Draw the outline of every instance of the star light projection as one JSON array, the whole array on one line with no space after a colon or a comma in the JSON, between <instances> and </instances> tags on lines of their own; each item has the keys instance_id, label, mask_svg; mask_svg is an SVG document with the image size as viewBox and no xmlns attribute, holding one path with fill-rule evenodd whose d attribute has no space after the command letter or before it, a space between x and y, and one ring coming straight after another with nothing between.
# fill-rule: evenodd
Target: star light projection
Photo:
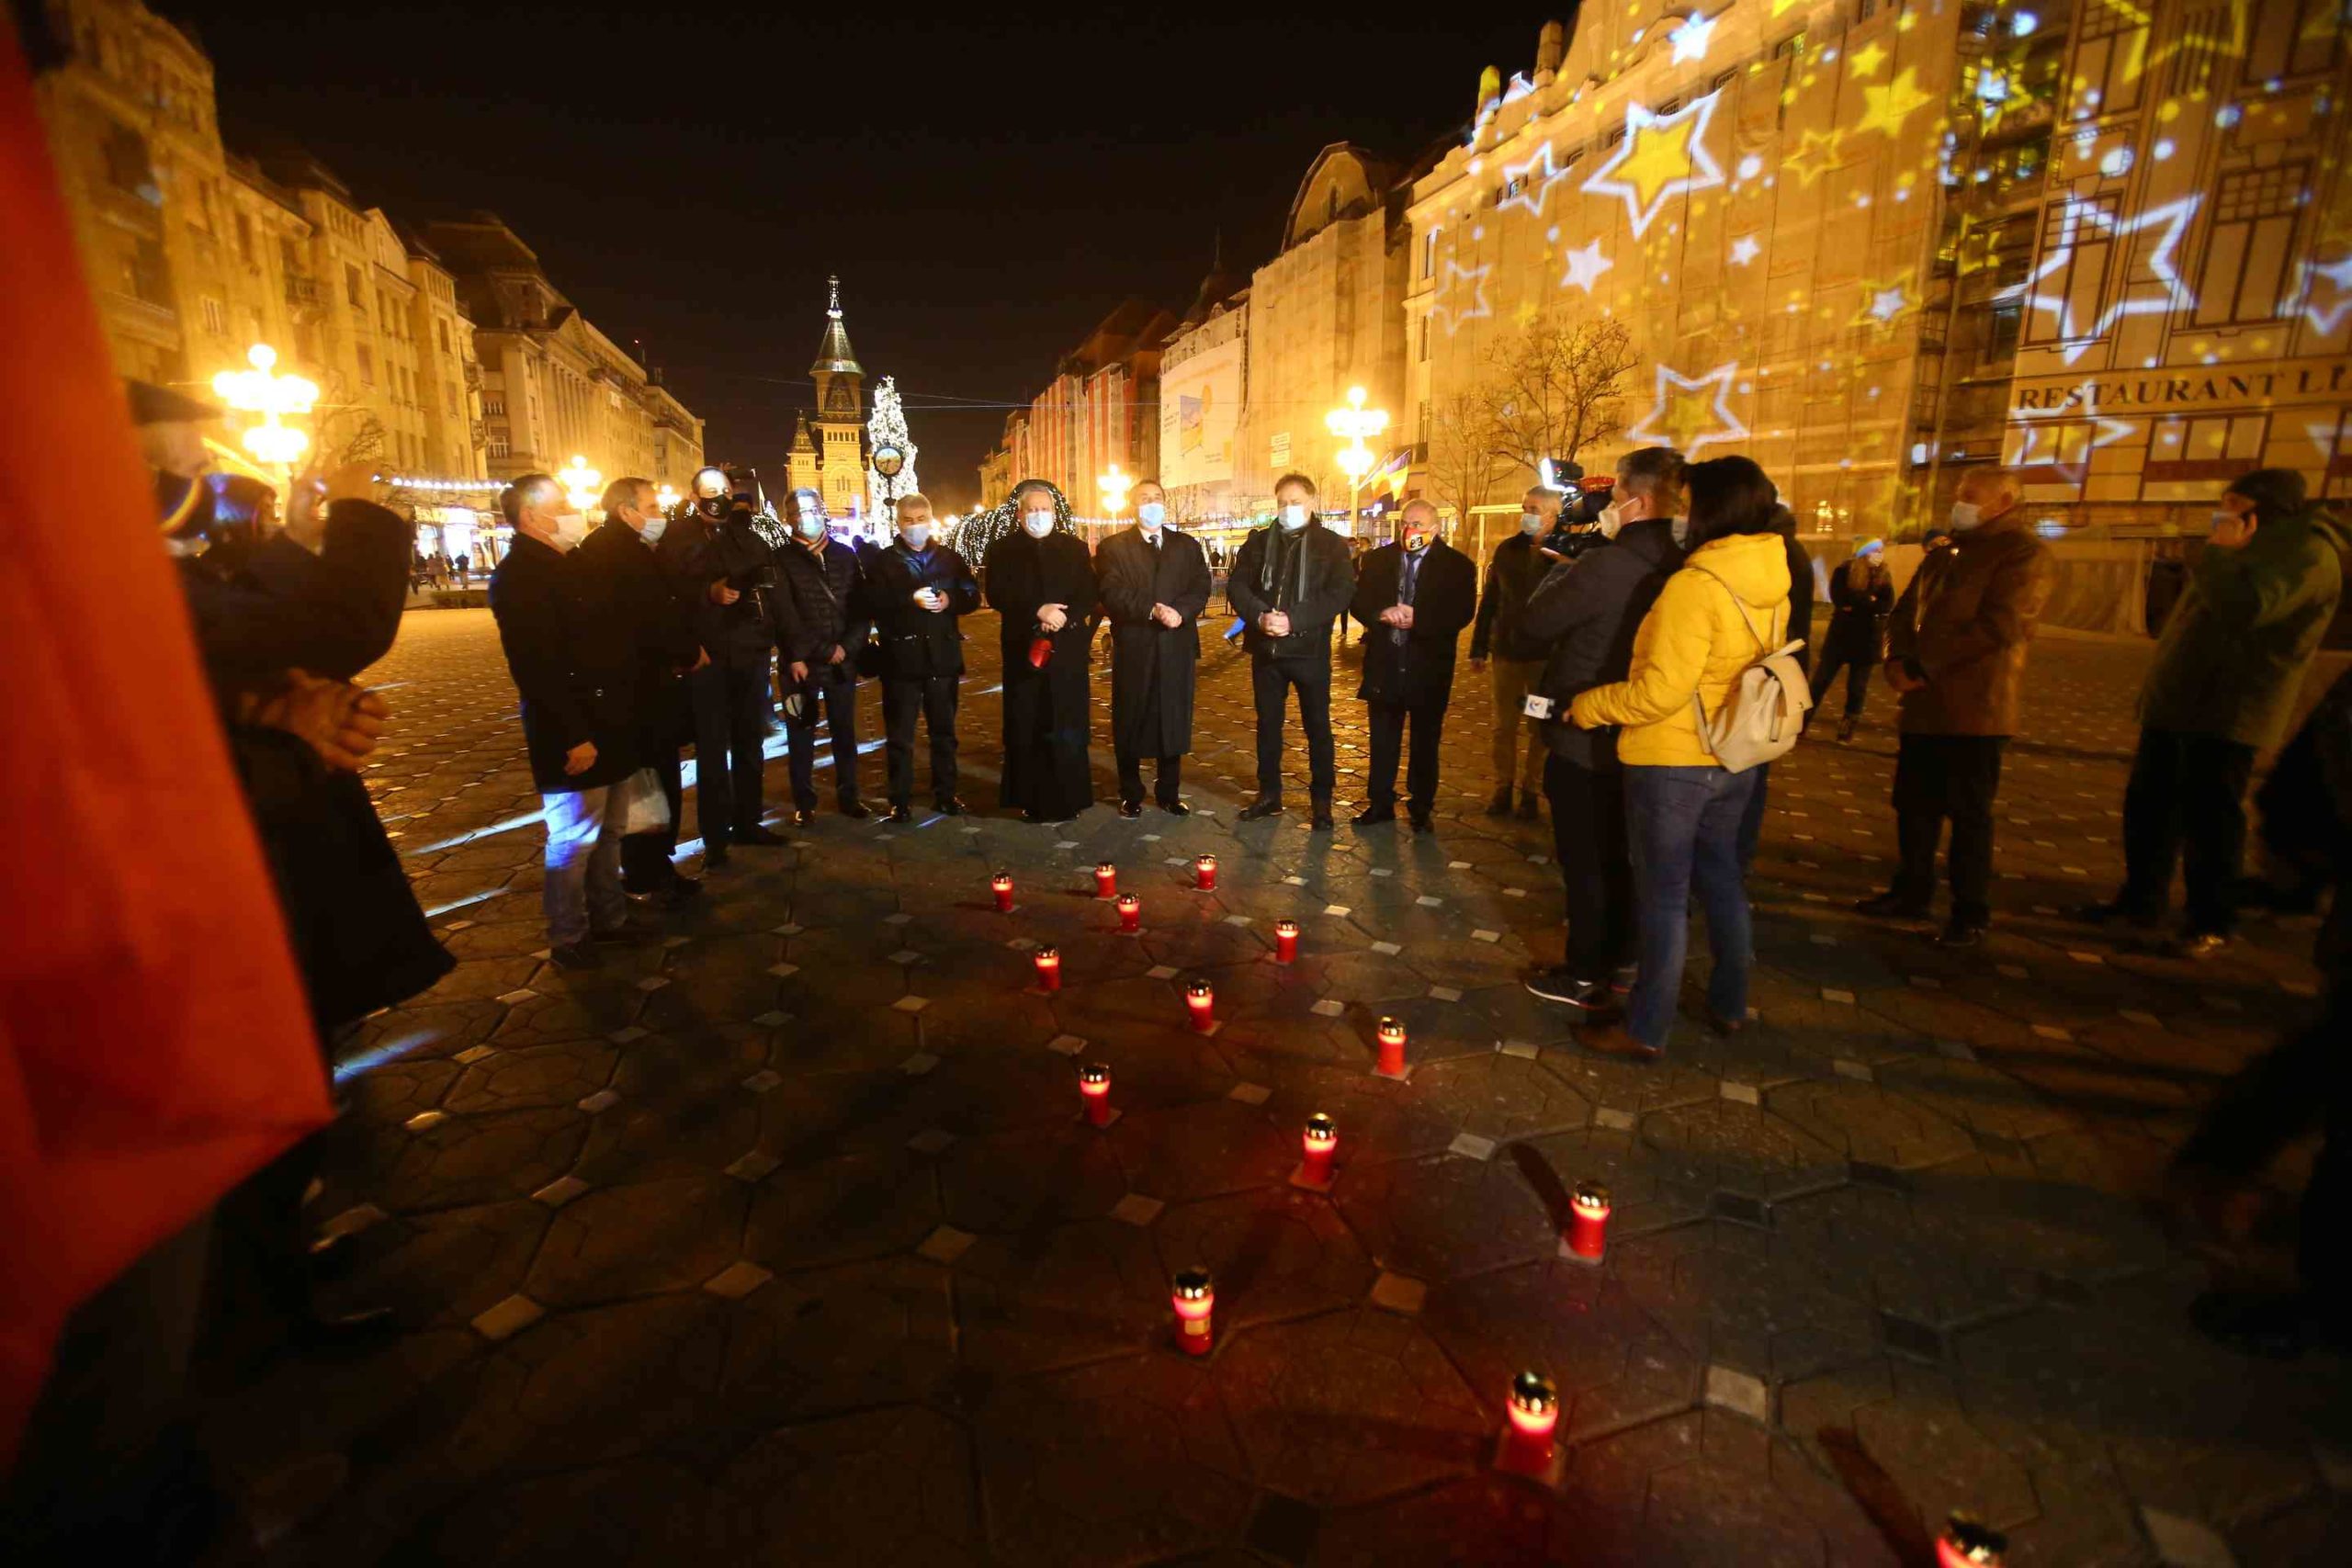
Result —
<instances>
[{"instance_id":1,"label":"star light projection","mask_svg":"<svg viewBox=\"0 0 2352 1568\"><path fill-rule=\"evenodd\" d=\"M2135 280L2127 275L2118 284L2095 321L2086 325L2077 321L2070 296L2038 292L2036 285L2068 267L2077 245L2045 242L2042 260L2028 279L1995 296L2001 299L2021 299L2029 310L2045 312L2052 317L2064 361L2071 364L2128 315L2164 315L2195 309L2195 296L2180 276L2175 255L2200 198L2190 196L2121 220L2098 205L2068 197L2061 214L2051 221L2052 233L2075 235L2087 226L2102 227L2109 239L2118 241L2144 231L2158 230L2160 237L2146 257L2145 267L2164 288L2162 297L2132 294Z\"/></svg>"},{"instance_id":2,"label":"star light projection","mask_svg":"<svg viewBox=\"0 0 2352 1568\"><path fill-rule=\"evenodd\" d=\"M1493 269L1492 264L1466 269L1450 258L1445 262L1445 278L1436 292L1431 310L1442 319L1448 337L1454 335L1464 322L1493 314L1485 293L1485 281ZM1461 301L1464 292L1469 296L1466 303Z\"/></svg>"},{"instance_id":3,"label":"star light projection","mask_svg":"<svg viewBox=\"0 0 2352 1568\"><path fill-rule=\"evenodd\" d=\"M1657 116L1635 102L1626 104L1626 139L1581 187L1589 194L1623 197L1634 235L1640 239L1671 197L1724 185L1724 175L1704 142L1720 96L1710 93L1670 115Z\"/></svg>"},{"instance_id":4,"label":"star light projection","mask_svg":"<svg viewBox=\"0 0 2352 1568\"><path fill-rule=\"evenodd\" d=\"M2299 263L2300 285L2290 309L2300 310L2316 332L2323 335L2333 335L2347 316L2352 316L2352 253L2333 263ZM2331 288L2334 297L2323 303L2313 298L2313 285L2316 280Z\"/></svg>"},{"instance_id":5,"label":"star light projection","mask_svg":"<svg viewBox=\"0 0 2352 1568\"><path fill-rule=\"evenodd\" d=\"M1737 371L1736 363L1725 363L1698 377L1687 377L1661 362L1656 368L1656 400L1652 407L1623 436L1629 446L1668 444L1690 457L1705 446L1747 440L1751 431L1733 414L1728 405Z\"/></svg>"},{"instance_id":6,"label":"star light projection","mask_svg":"<svg viewBox=\"0 0 2352 1568\"><path fill-rule=\"evenodd\" d=\"M1935 96L1918 87L1916 68L1905 66L1887 85L1864 87L1865 110L1855 127L1857 134L1879 129L1893 138L1914 113L1933 102Z\"/></svg>"},{"instance_id":7,"label":"star light projection","mask_svg":"<svg viewBox=\"0 0 2352 1568\"><path fill-rule=\"evenodd\" d=\"M1567 172L1556 166L1554 150L1548 141L1525 163L1504 165L1505 190L1522 179L1527 182L1524 186L1498 204L1498 211L1519 207L1534 218L1541 218L1553 186Z\"/></svg>"},{"instance_id":8,"label":"star light projection","mask_svg":"<svg viewBox=\"0 0 2352 1568\"><path fill-rule=\"evenodd\" d=\"M1706 18L1694 12L1668 34L1673 47L1671 62L1679 63L1703 61L1712 39L1712 33L1721 18Z\"/></svg>"},{"instance_id":9,"label":"star light projection","mask_svg":"<svg viewBox=\"0 0 2352 1568\"><path fill-rule=\"evenodd\" d=\"M1600 276L1613 267L1615 264L1602 254L1600 240L1594 239L1582 247L1566 253L1566 269L1560 281L1560 288L1578 288L1589 296Z\"/></svg>"}]
</instances>

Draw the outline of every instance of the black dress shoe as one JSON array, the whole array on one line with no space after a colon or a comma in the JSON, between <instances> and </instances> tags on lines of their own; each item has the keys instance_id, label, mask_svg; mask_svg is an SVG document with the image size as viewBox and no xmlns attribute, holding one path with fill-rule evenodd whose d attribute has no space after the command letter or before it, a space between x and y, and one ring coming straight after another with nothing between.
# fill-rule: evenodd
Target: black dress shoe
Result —
<instances>
[{"instance_id":1,"label":"black dress shoe","mask_svg":"<svg viewBox=\"0 0 2352 1568\"><path fill-rule=\"evenodd\" d=\"M1315 830L1330 830L1336 828L1329 797L1322 796L1314 799L1311 827Z\"/></svg>"},{"instance_id":2,"label":"black dress shoe","mask_svg":"<svg viewBox=\"0 0 2352 1568\"><path fill-rule=\"evenodd\" d=\"M1506 782L1496 792L1486 808L1487 815L1497 817L1508 816L1512 809L1513 795L1511 785Z\"/></svg>"},{"instance_id":3,"label":"black dress shoe","mask_svg":"<svg viewBox=\"0 0 2352 1568\"><path fill-rule=\"evenodd\" d=\"M704 852L704 866L706 873L727 869L730 863L727 845L723 842L707 843Z\"/></svg>"},{"instance_id":4,"label":"black dress shoe","mask_svg":"<svg viewBox=\"0 0 2352 1568\"><path fill-rule=\"evenodd\" d=\"M751 827L739 829L732 834L732 841L737 844L762 847L775 847L782 845L787 840L763 825L755 825ZM807 812L795 812L795 821L806 826Z\"/></svg>"},{"instance_id":5,"label":"black dress shoe","mask_svg":"<svg viewBox=\"0 0 2352 1568\"><path fill-rule=\"evenodd\" d=\"M1193 815L1193 808L1180 799L1161 800L1157 804L1159 810L1169 815L1181 818Z\"/></svg>"},{"instance_id":6,"label":"black dress shoe","mask_svg":"<svg viewBox=\"0 0 2352 1568\"><path fill-rule=\"evenodd\" d=\"M1418 832L1427 832L1432 829L1431 813L1426 810L1415 810L1408 813L1412 828Z\"/></svg>"},{"instance_id":7,"label":"black dress shoe","mask_svg":"<svg viewBox=\"0 0 2352 1568\"><path fill-rule=\"evenodd\" d=\"M889 808L886 819L889 823L902 825L912 823L915 818L910 806L906 803L898 803Z\"/></svg>"},{"instance_id":8,"label":"black dress shoe","mask_svg":"<svg viewBox=\"0 0 2352 1568\"><path fill-rule=\"evenodd\" d=\"M1393 823L1396 819L1396 813L1392 804L1376 804L1368 807L1354 817L1353 824L1358 827L1367 827Z\"/></svg>"},{"instance_id":9,"label":"black dress shoe","mask_svg":"<svg viewBox=\"0 0 2352 1568\"><path fill-rule=\"evenodd\" d=\"M1963 922L1955 919L1947 925L1935 938L1938 946L1952 949L1963 949L1980 946L1985 939L1987 928L1981 924Z\"/></svg>"},{"instance_id":10,"label":"black dress shoe","mask_svg":"<svg viewBox=\"0 0 2352 1568\"><path fill-rule=\"evenodd\" d=\"M796 827L806 828L814 824L816 815L814 807L796 807L792 815L791 820Z\"/></svg>"},{"instance_id":11,"label":"black dress shoe","mask_svg":"<svg viewBox=\"0 0 2352 1568\"><path fill-rule=\"evenodd\" d=\"M838 808L841 815L851 819L866 819L873 814L860 800L851 799L841 802Z\"/></svg>"},{"instance_id":12,"label":"black dress shoe","mask_svg":"<svg viewBox=\"0 0 2352 1568\"><path fill-rule=\"evenodd\" d=\"M967 814L967 807L958 798L952 795L935 798L934 808L940 815L949 817L958 817Z\"/></svg>"},{"instance_id":13,"label":"black dress shoe","mask_svg":"<svg viewBox=\"0 0 2352 1568\"><path fill-rule=\"evenodd\" d=\"M1125 798L1118 803L1117 810L1120 817L1124 818L1138 818L1142 814L1142 804L1139 799Z\"/></svg>"},{"instance_id":14,"label":"black dress shoe","mask_svg":"<svg viewBox=\"0 0 2352 1568\"><path fill-rule=\"evenodd\" d=\"M1239 812L1239 819L1245 821L1258 820L1279 814L1283 808L1281 797L1261 795Z\"/></svg>"},{"instance_id":15,"label":"black dress shoe","mask_svg":"<svg viewBox=\"0 0 2352 1568\"><path fill-rule=\"evenodd\" d=\"M1854 902L1852 908L1855 912L1873 918L1915 919L1926 918L1930 912L1930 907L1924 902L1893 892L1889 892Z\"/></svg>"}]
</instances>

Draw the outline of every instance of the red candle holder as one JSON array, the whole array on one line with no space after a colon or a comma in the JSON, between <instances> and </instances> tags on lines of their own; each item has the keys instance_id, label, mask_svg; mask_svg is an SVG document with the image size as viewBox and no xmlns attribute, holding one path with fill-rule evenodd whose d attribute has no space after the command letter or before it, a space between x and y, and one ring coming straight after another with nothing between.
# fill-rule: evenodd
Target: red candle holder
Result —
<instances>
[{"instance_id":1,"label":"red candle holder","mask_svg":"<svg viewBox=\"0 0 2352 1568\"><path fill-rule=\"evenodd\" d=\"M1098 863L1094 871L1098 899L1112 899L1117 895L1117 874L1114 863L1106 862Z\"/></svg>"},{"instance_id":2,"label":"red candle holder","mask_svg":"<svg viewBox=\"0 0 2352 1568\"><path fill-rule=\"evenodd\" d=\"M1572 1192L1570 1223L1562 1255L1582 1263L1598 1264L1604 1256L1606 1226L1612 1209L1608 1188L1595 1180L1580 1180Z\"/></svg>"},{"instance_id":3,"label":"red candle holder","mask_svg":"<svg viewBox=\"0 0 2352 1568\"><path fill-rule=\"evenodd\" d=\"M1217 869L1217 860L1214 854L1204 853L1196 857L1194 863L1197 889L1203 891L1214 891L1216 886Z\"/></svg>"},{"instance_id":4,"label":"red candle holder","mask_svg":"<svg viewBox=\"0 0 2352 1568\"><path fill-rule=\"evenodd\" d=\"M1507 1404L1508 1426L1503 1435L1498 1467L1521 1474L1544 1475L1552 1468L1555 1455L1554 1438L1559 1413L1555 1386L1543 1373L1530 1370L1515 1375Z\"/></svg>"},{"instance_id":5,"label":"red candle holder","mask_svg":"<svg viewBox=\"0 0 2352 1568\"><path fill-rule=\"evenodd\" d=\"M1095 1128L1108 1127L1117 1116L1110 1102L1111 1069L1105 1063L1089 1063L1079 1070L1079 1085L1083 1100L1087 1120Z\"/></svg>"},{"instance_id":6,"label":"red candle holder","mask_svg":"<svg viewBox=\"0 0 2352 1568\"><path fill-rule=\"evenodd\" d=\"M1407 1075L1405 1053L1408 1041L1408 1032L1402 1021L1393 1017L1383 1017L1377 1021L1376 1032L1378 1050L1376 1071L1379 1076L1399 1079Z\"/></svg>"},{"instance_id":7,"label":"red candle holder","mask_svg":"<svg viewBox=\"0 0 2352 1568\"><path fill-rule=\"evenodd\" d=\"M1135 894L1122 894L1117 897L1115 904L1120 922L1120 928L1123 932L1136 932L1139 931L1140 912L1140 898Z\"/></svg>"},{"instance_id":8,"label":"red candle holder","mask_svg":"<svg viewBox=\"0 0 2352 1568\"><path fill-rule=\"evenodd\" d=\"M1300 929L1296 919L1278 919L1274 926L1277 962L1285 964L1293 963L1296 958Z\"/></svg>"},{"instance_id":9,"label":"red candle holder","mask_svg":"<svg viewBox=\"0 0 2352 1568\"><path fill-rule=\"evenodd\" d=\"M1207 1355L1213 1344L1212 1323L1214 1291L1212 1277L1206 1269L1196 1265L1179 1271L1172 1281L1171 1301L1177 1322L1177 1340L1183 1350L1190 1355Z\"/></svg>"},{"instance_id":10,"label":"red candle holder","mask_svg":"<svg viewBox=\"0 0 2352 1568\"><path fill-rule=\"evenodd\" d=\"M1215 1027L1213 987L1207 979L1200 978L1191 982L1187 988L1185 1000L1194 1030L1203 1032L1211 1032Z\"/></svg>"},{"instance_id":11,"label":"red candle holder","mask_svg":"<svg viewBox=\"0 0 2352 1568\"><path fill-rule=\"evenodd\" d=\"M1937 1542L1937 1568L2003 1568L2007 1546L2006 1536L1967 1515L1956 1513L1951 1516Z\"/></svg>"},{"instance_id":12,"label":"red candle holder","mask_svg":"<svg viewBox=\"0 0 2352 1568\"><path fill-rule=\"evenodd\" d=\"M1001 913L1010 913L1013 907L1014 881L1008 873L999 872L991 880L991 886L997 909Z\"/></svg>"},{"instance_id":13,"label":"red candle holder","mask_svg":"<svg viewBox=\"0 0 2352 1568\"><path fill-rule=\"evenodd\" d=\"M1317 1111L1307 1118L1303 1135L1304 1156L1299 1175L1303 1183L1318 1187L1329 1186L1338 1143L1338 1132L1335 1121L1329 1114Z\"/></svg>"},{"instance_id":14,"label":"red candle holder","mask_svg":"<svg viewBox=\"0 0 2352 1568\"><path fill-rule=\"evenodd\" d=\"M1061 962L1057 949L1049 946L1039 948L1033 957L1038 984L1041 989L1049 993L1058 992L1061 987Z\"/></svg>"}]
</instances>

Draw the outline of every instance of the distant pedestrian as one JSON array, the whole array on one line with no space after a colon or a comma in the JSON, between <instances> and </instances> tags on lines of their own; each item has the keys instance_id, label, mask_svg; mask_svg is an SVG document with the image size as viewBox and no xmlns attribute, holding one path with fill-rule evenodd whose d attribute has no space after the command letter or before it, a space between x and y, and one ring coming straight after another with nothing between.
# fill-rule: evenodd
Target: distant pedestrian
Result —
<instances>
[{"instance_id":1,"label":"distant pedestrian","mask_svg":"<svg viewBox=\"0 0 2352 1568\"><path fill-rule=\"evenodd\" d=\"M2125 885L2112 901L2079 911L2087 919L2154 927L2165 917L2177 863L2185 871L2187 919L2175 950L2180 956L2205 958L2233 935L2246 826L2244 801L2257 751L2277 743L2291 716L2306 670L2334 616L2340 595L2344 531L2332 517L2307 505L2303 477L2290 468L2249 471L2223 491L2210 535L2189 570L2185 591L2165 623L2138 704L2142 730L2124 800Z\"/></svg>"},{"instance_id":2,"label":"distant pedestrian","mask_svg":"<svg viewBox=\"0 0 2352 1568\"><path fill-rule=\"evenodd\" d=\"M2055 579L2054 560L2019 507L2019 480L2008 471L1976 468L1962 477L1951 512L1954 543L1927 556L1890 616L1884 675L1901 697L1898 750L1892 795L1897 820L1899 867L1892 889L1857 903L1858 912L1879 918L1923 919L1932 908L1936 857L1947 818L1952 826L1948 867L1953 906L1939 942L1959 948L1979 944L1989 924L1994 853L1993 810L2006 744L2017 729L2027 655Z\"/></svg>"},{"instance_id":3,"label":"distant pedestrian","mask_svg":"<svg viewBox=\"0 0 2352 1568\"><path fill-rule=\"evenodd\" d=\"M1893 609L1894 595L1891 576L1883 563L1883 542L1873 537L1859 544L1850 560L1833 573L1829 582L1833 611L1809 683L1817 701L1826 698L1830 684L1842 669L1847 677L1845 705L1837 739L1849 741L1866 704L1869 680L1883 657L1886 617Z\"/></svg>"},{"instance_id":4,"label":"distant pedestrian","mask_svg":"<svg viewBox=\"0 0 2352 1568\"><path fill-rule=\"evenodd\" d=\"M1366 775L1367 807L1353 819L1360 828L1394 822L1397 767L1407 728L1411 731L1410 761L1407 770L1408 816L1416 830L1430 830L1440 780L1443 722L1450 701L1459 635L1473 620L1477 604L1477 570L1468 557L1442 542L1435 504L1416 498L1400 513L1401 541L1368 551L1363 558L1351 614L1366 632L1360 696L1367 703L1370 749Z\"/></svg>"},{"instance_id":5,"label":"distant pedestrian","mask_svg":"<svg viewBox=\"0 0 2352 1568\"><path fill-rule=\"evenodd\" d=\"M469 581L470 561L469 556L461 551L454 558L454 568L460 588L468 585Z\"/></svg>"},{"instance_id":6,"label":"distant pedestrian","mask_svg":"<svg viewBox=\"0 0 2352 1568\"><path fill-rule=\"evenodd\" d=\"M1500 817L1511 812L1516 785L1519 816L1531 821L1540 817L1538 793L1547 750L1538 722L1524 716L1525 698L1541 682L1549 643L1530 634L1523 623L1525 603L1554 564L1538 548L1558 521L1565 497L1558 490L1539 486L1529 489L1522 498L1518 531L1498 545L1488 563L1469 651L1471 671L1480 673L1493 661L1488 687L1493 724L1491 756L1495 785L1487 814Z\"/></svg>"}]
</instances>

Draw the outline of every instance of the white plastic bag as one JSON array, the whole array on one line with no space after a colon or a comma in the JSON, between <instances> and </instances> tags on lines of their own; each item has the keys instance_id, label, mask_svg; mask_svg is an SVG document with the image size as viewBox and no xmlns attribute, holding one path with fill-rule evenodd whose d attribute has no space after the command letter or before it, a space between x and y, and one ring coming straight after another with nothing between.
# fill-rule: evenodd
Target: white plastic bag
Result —
<instances>
[{"instance_id":1,"label":"white plastic bag","mask_svg":"<svg viewBox=\"0 0 2352 1568\"><path fill-rule=\"evenodd\" d=\"M623 835L654 831L669 827L671 819L670 807L659 776L652 768L642 768L615 786Z\"/></svg>"}]
</instances>

